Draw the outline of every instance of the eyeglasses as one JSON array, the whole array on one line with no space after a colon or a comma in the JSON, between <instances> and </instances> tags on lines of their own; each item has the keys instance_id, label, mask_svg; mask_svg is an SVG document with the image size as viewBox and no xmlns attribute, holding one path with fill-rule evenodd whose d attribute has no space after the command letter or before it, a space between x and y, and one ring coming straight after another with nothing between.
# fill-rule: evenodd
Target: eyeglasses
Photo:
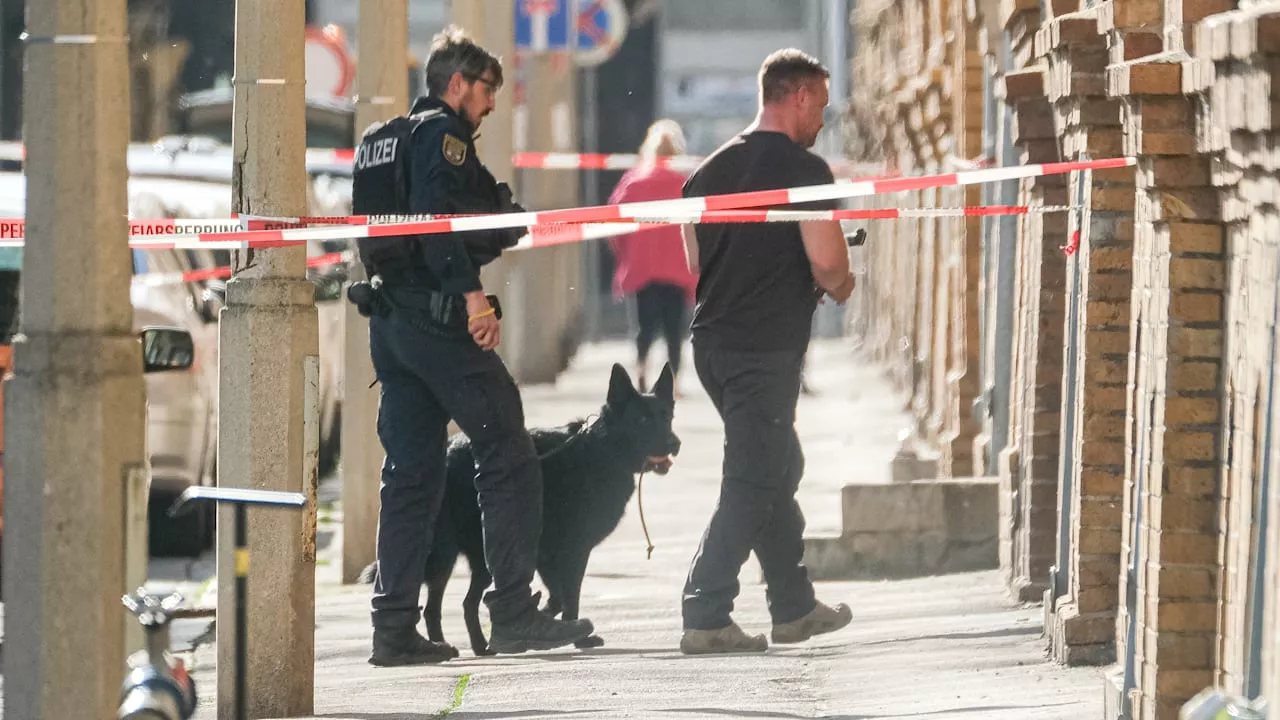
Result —
<instances>
[{"instance_id":1,"label":"eyeglasses","mask_svg":"<svg viewBox=\"0 0 1280 720\"><path fill-rule=\"evenodd\" d=\"M493 79L483 76L466 76L473 83L479 82L485 84L485 91L487 96L492 98L498 93L500 86Z\"/></svg>"}]
</instances>

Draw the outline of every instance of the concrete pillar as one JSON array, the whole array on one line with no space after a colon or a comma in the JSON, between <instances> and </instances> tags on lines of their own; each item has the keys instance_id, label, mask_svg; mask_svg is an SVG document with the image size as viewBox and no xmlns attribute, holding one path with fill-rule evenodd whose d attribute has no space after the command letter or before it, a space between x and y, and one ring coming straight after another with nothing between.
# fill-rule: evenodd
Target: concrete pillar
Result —
<instances>
[{"instance_id":1,"label":"concrete pillar","mask_svg":"<svg viewBox=\"0 0 1280 720\"><path fill-rule=\"evenodd\" d=\"M5 620L4 667L6 716L13 718L111 717L118 702L125 657L124 620L126 509L125 495L130 476L143 478L145 390L130 298L131 258L127 244L126 146L130 129L125 0L34 0L27 5L24 139L27 147L27 243L23 260L21 333L14 341L14 373L5 390L6 437L4 577Z\"/></svg>"},{"instance_id":2,"label":"concrete pillar","mask_svg":"<svg viewBox=\"0 0 1280 720\"><path fill-rule=\"evenodd\" d=\"M363 568L374 560L379 507L380 469L384 453L376 432L378 389L370 387L374 380L368 338L368 322L351 303L344 303L344 353L341 460L342 470L343 532L342 583L354 583ZM365 129L374 122L389 119L408 110L407 48L408 0L360 0L358 27L357 99L354 143L358 145ZM352 263L352 281L363 279L363 267L358 263Z\"/></svg>"},{"instance_id":3,"label":"concrete pillar","mask_svg":"<svg viewBox=\"0 0 1280 720\"><path fill-rule=\"evenodd\" d=\"M519 326L504 324L504 341L515 340L520 348L520 357L511 372L522 383L551 383L564 368L563 337L569 329L570 301L577 291L581 270L581 245L573 244L522 252L520 260L522 270L518 292L512 292L512 299L532 312ZM533 100L524 109L531 149L576 153L578 146L576 90L576 67L566 52L522 55L520 63L525 83L525 97ZM576 177L564 171L526 169L520 171L518 191L521 204L532 210L572 207L578 204L579 184Z\"/></svg>"},{"instance_id":4,"label":"concrete pillar","mask_svg":"<svg viewBox=\"0 0 1280 720\"><path fill-rule=\"evenodd\" d=\"M305 493L311 500L303 511L249 509L249 539L252 558L248 582L248 706L251 717L286 717L310 714L313 708L316 509L318 434L318 333L313 284L305 279L305 247L237 251L232 254L233 276L227 285L226 304L220 315L219 485ZM239 0L237 9L233 151L233 212L265 216L306 215L304 104L304 0ZM232 509L224 506L218 514L218 616L231 618L234 608ZM233 711L234 634L232 624L220 622L217 629L219 717L229 717Z\"/></svg>"},{"instance_id":5,"label":"concrete pillar","mask_svg":"<svg viewBox=\"0 0 1280 720\"><path fill-rule=\"evenodd\" d=\"M518 192L513 173L514 132L516 93L516 79L514 35L515 0L451 0L452 22L460 26L502 61L505 84L497 99L495 110L484 120L477 145L477 154L497 180L508 182L517 192L517 201L529 207ZM481 278L486 291L500 296L504 311L502 340L497 351L513 374L522 352L522 345L512 339L513 328L530 318L528 310L516 301L512 283L523 275L523 257L529 253L507 253L481 270Z\"/></svg>"}]
</instances>

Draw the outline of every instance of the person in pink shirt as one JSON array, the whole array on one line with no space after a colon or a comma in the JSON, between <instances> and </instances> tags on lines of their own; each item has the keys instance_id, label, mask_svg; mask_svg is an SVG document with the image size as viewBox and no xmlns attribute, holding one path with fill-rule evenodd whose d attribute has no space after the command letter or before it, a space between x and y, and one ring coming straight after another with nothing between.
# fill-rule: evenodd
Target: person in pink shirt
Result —
<instances>
[{"instance_id":1,"label":"person in pink shirt","mask_svg":"<svg viewBox=\"0 0 1280 720\"><path fill-rule=\"evenodd\" d=\"M637 380L642 391L646 390L645 369L648 353L661 330L666 343L670 367L678 378L698 276L689 270L685 261L680 225L660 225L610 239L610 243L615 259L613 290L616 298L634 298L634 308L639 327L636 339L637 357ZM679 123L663 118L650 125L639 151L640 163L623 175L609 199L610 204L681 198L685 175L664 166L660 159L683 154L685 150L685 139Z\"/></svg>"}]
</instances>

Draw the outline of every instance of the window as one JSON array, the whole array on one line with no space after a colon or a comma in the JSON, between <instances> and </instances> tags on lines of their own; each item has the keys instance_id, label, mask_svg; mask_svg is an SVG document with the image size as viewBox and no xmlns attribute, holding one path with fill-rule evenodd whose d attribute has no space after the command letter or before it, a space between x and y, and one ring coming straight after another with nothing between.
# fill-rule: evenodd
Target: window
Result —
<instances>
[{"instance_id":1,"label":"window","mask_svg":"<svg viewBox=\"0 0 1280 720\"><path fill-rule=\"evenodd\" d=\"M806 11L811 4L806 0L668 0L663 7L667 27L676 30L705 31L732 31L736 30L775 31L792 31L805 29Z\"/></svg>"}]
</instances>

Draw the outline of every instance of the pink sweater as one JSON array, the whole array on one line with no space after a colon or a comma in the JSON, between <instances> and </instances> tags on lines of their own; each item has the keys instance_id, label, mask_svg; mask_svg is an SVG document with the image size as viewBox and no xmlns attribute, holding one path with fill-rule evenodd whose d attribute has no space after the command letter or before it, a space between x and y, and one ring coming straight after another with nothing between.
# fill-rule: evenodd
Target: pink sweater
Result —
<instances>
[{"instance_id":1,"label":"pink sweater","mask_svg":"<svg viewBox=\"0 0 1280 720\"><path fill-rule=\"evenodd\" d=\"M692 303L698 276L688 272L679 225L662 225L609 239L615 257L614 294L618 298L635 293L650 283L663 282L684 288ZM685 177L676 171L663 168L639 166L626 172L609 198L611 204L680 198Z\"/></svg>"}]
</instances>

